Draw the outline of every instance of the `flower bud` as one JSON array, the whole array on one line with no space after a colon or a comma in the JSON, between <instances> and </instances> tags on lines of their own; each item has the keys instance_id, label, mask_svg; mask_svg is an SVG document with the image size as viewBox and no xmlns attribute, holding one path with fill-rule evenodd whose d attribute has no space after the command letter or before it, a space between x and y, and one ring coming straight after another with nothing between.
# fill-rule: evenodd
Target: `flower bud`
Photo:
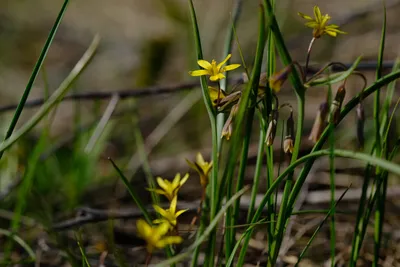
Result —
<instances>
[{"instance_id":1,"label":"flower bud","mask_svg":"<svg viewBox=\"0 0 400 267\"><path fill-rule=\"evenodd\" d=\"M266 142L267 146L271 146L273 143L276 133L277 128L278 114L279 116L278 110L274 109L271 113L270 116L270 120L268 128L265 142Z\"/></svg>"},{"instance_id":2,"label":"flower bud","mask_svg":"<svg viewBox=\"0 0 400 267\"><path fill-rule=\"evenodd\" d=\"M291 112L289 117L287 121L286 134L283 145L284 147L284 152L288 154L290 153L291 154L293 153L294 139L294 127L293 112Z\"/></svg>"},{"instance_id":3,"label":"flower bud","mask_svg":"<svg viewBox=\"0 0 400 267\"><path fill-rule=\"evenodd\" d=\"M365 115L363 106L361 102L360 102L357 107L356 109L357 119L357 137L359 144L359 148L363 150L365 138L364 137L364 129Z\"/></svg>"},{"instance_id":4,"label":"flower bud","mask_svg":"<svg viewBox=\"0 0 400 267\"><path fill-rule=\"evenodd\" d=\"M269 77L269 87L276 93L280 91L281 87L283 84L287 79L292 69L292 64L290 64L278 72L276 72Z\"/></svg>"},{"instance_id":5,"label":"flower bud","mask_svg":"<svg viewBox=\"0 0 400 267\"><path fill-rule=\"evenodd\" d=\"M317 112L316 116L311 132L309 136L309 140L314 142L314 143L318 141L325 127L325 124L329 109L328 108L328 102L323 102L325 103L321 103Z\"/></svg>"},{"instance_id":6,"label":"flower bud","mask_svg":"<svg viewBox=\"0 0 400 267\"><path fill-rule=\"evenodd\" d=\"M232 134L233 127L232 126L234 115L235 117L238 111L239 103L238 103L232 106L230 114L223 127L221 135L221 138L225 138L229 141Z\"/></svg>"},{"instance_id":7,"label":"flower bud","mask_svg":"<svg viewBox=\"0 0 400 267\"><path fill-rule=\"evenodd\" d=\"M338 89L334 100L333 101L331 107L331 111L330 122L336 124L339 122L340 117L340 113L342 104L345 97L346 91L344 85L341 85Z\"/></svg>"}]
</instances>

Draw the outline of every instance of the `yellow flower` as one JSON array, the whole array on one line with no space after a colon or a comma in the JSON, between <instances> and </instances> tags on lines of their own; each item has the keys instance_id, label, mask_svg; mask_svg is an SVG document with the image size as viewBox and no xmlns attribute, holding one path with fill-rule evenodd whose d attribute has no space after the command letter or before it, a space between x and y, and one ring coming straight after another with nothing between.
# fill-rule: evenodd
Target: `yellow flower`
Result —
<instances>
[{"instance_id":1,"label":"yellow flower","mask_svg":"<svg viewBox=\"0 0 400 267\"><path fill-rule=\"evenodd\" d=\"M171 201L169 209L164 209L157 205L153 205L154 209L158 213L162 216L162 218L154 220L153 222L157 224L168 223L172 229L176 227L177 223L177 217L188 210L184 210L176 211L177 200L177 196L175 196Z\"/></svg>"},{"instance_id":2,"label":"yellow flower","mask_svg":"<svg viewBox=\"0 0 400 267\"><path fill-rule=\"evenodd\" d=\"M168 232L170 227L168 223L163 223L159 225L155 226L151 226L144 221L143 219L139 219L136 224L138 236L146 241L147 245L146 247L148 252L151 253L156 248L162 248L168 245L173 244L179 244L184 240L178 236L165 236Z\"/></svg>"},{"instance_id":3,"label":"yellow flower","mask_svg":"<svg viewBox=\"0 0 400 267\"><path fill-rule=\"evenodd\" d=\"M215 60L212 60L211 63L205 60L198 60L197 62L199 66L203 68L204 69L200 70L191 71L188 73L192 76L200 76L207 75L211 76L210 79L212 81L217 81L225 78L224 72L236 69L236 68L240 67L240 64L233 64L222 67L228 61L232 54L228 54L228 55L222 62L218 64Z\"/></svg>"},{"instance_id":4,"label":"yellow flower","mask_svg":"<svg viewBox=\"0 0 400 267\"><path fill-rule=\"evenodd\" d=\"M173 199L177 194L179 190L189 177L189 174L186 174L182 179L180 174L178 173L177 173L171 184L170 180L164 179L160 178L162 177L157 177L157 182L161 189L148 189L149 191L153 191L157 193L158 194L165 195L169 201L172 201Z\"/></svg>"},{"instance_id":5,"label":"yellow flower","mask_svg":"<svg viewBox=\"0 0 400 267\"><path fill-rule=\"evenodd\" d=\"M327 34L333 37L336 37L338 33L342 34L346 34L347 33L340 30L339 31L339 26L334 24L328 25L327 24L327 23L331 18L328 14L324 15L322 15L320 10L318 6L314 6L314 12L315 20L311 17L300 12L297 14L308 21L304 24L310 28L314 29L313 34L314 38L320 38L323 34Z\"/></svg>"},{"instance_id":6,"label":"yellow flower","mask_svg":"<svg viewBox=\"0 0 400 267\"><path fill-rule=\"evenodd\" d=\"M209 181L208 177L213 165L212 162L206 162L200 152L196 156L196 161L194 162L192 162L186 159L188 165L198 173L200 177L200 182L203 187L206 187Z\"/></svg>"}]
</instances>

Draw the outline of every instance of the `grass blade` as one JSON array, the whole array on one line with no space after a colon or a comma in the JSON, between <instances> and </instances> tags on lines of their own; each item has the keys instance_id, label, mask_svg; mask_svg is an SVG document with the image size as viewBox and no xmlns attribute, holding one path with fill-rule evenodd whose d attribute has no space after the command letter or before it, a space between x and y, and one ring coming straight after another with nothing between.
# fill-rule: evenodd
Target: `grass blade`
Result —
<instances>
[{"instance_id":1,"label":"grass blade","mask_svg":"<svg viewBox=\"0 0 400 267\"><path fill-rule=\"evenodd\" d=\"M54 38L58 28L66 11L69 0L65 0L63 5L49 34L44 46L38 59L35 65L27 85L19 103L17 107L14 115L5 136L4 141L8 139L12 134L18 121L34 83L47 54L47 53ZM4 150L0 150L0 160L4 152Z\"/></svg>"},{"instance_id":2,"label":"grass blade","mask_svg":"<svg viewBox=\"0 0 400 267\"><path fill-rule=\"evenodd\" d=\"M42 118L46 116L53 107L63 98L70 88L71 86L78 78L90 62L94 55L99 43L100 38L97 35L93 40L91 44L85 53L75 66L70 73L55 92L51 96L48 101L46 101L32 118L27 122L19 129L7 139L0 143L0 153L2 153L19 139L31 130L35 126L40 122Z\"/></svg>"},{"instance_id":3,"label":"grass blade","mask_svg":"<svg viewBox=\"0 0 400 267\"><path fill-rule=\"evenodd\" d=\"M152 225L152 220L146 208L143 204L133 188L132 187L132 186L119 168L111 158L108 158L111 163L121 179L132 198L138 207L142 212L144 217L149 224Z\"/></svg>"},{"instance_id":4,"label":"grass blade","mask_svg":"<svg viewBox=\"0 0 400 267\"><path fill-rule=\"evenodd\" d=\"M311 244L322 227L331 214L334 212L333 208L336 208L337 205L348 191L350 187L348 187L339 198L335 203L333 207L331 207L331 208L319 225L314 232L307 243L305 247L300 254L297 262L295 265L295 267L299 264L301 260L304 256ZM335 258L331 259L331 266L335 266L334 259Z\"/></svg>"}]
</instances>

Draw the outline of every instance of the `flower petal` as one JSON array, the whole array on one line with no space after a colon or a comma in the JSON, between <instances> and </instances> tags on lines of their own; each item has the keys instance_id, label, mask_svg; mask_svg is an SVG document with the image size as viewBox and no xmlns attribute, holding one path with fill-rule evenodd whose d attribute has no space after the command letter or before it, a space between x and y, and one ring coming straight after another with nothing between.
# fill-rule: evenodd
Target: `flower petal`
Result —
<instances>
[{"instance_id":1,"label":"flower petal","mask_svg":"<svg viewBox=\"0 0 400 267\"><path fill-rule=\"evenodd\" d=\"M151 236L152 232L152 228L151 227L145 220L141 219L139 219L136 223L137 231L140 237L147 238L145 237Z\"/></svg>"},{"instance_id":2,"label":"flower petal","mask_svg":"<svg viewBox=\"0 0 400 267\"><path fill-rule=\"evenodd\" d=\"M169 185L165 182L167 181L161 178L162 177L157 177L157 182L158 184L162 189L167 190L168 186Z\"/></svg>"},{"instance_id":3,"label":"flower petal","mask_svg":"<svg viewBox=\"0 0 400 267\"><path fill-rule=\"evenodd\" d=\"M177 203L177 195L175 195L173 199L171 201L169 211L170 213L175 214Z\"/></svg>"},{"instance_id":4,"label":"flower petal","mask_svg":"<svg viewBox=\"0 0 400 267\"><path fill-rule=\"evenodd\" d=\"M154 210L158 213L163 217L167 217L168 216L168 212L160 207L161 206L155 205L153 205Z\"/></svg>"},{"instance_id":5,"label":"flower petal","mask_svg":"<svg viewBox=\"0 0 400 267\"><path fill-rule=\"evenodd\" d=\"M212 81L216 81L226 78L224 77L226 76L221 73L216 74L218 75L214 75L210 77L210 80Z\"/></svg>"},{"instance_id":6,"label":"flower petal","mask_svg":"<svg viewBox=\"0 0 400 267\"><path fill-rule=\"evenodd\" d=\"M176 212L175 217L177 217L181 215L182 214L187 211L187 209L185 210L181 210Z\"/></svg>"},{"instance_id":7,"label":"flower petal","mask_svg":"<svg viewBox=\"0 0 400 267\"><path fill-rule=\"evenodd\" d=\"M230 64L232 65L228 65L223 68L223 71L228 71L236 69L240 67L242 65L238 64Z\"/></svg>"},{"instance_id":8,"label":"flower petal","mask_svg":"<svg viewBox=\"0 0 400 267\"><path fill-rule=\"evenodd\" d=\"M162 248L168 245L173 244L178 244L182 242L184 242L183 241L182 237L176 236L167 236L169 237L165 237L157 242L156 245L158 248Z\"/></svg>"},{"instance_id":9,"label":"flower petal","mask_svg":"<svg viewBox=\"0 0 400 267\"><path fill-rule=\"evenodd\" d=\"M318 6L314 6L314 13L315 19L318 23L321 22L322 18L322 15L320 10Z\"/></svg>"},{"instance_id":10,"label":"flower petal","mask_svg":"<svg viewBox=\"0 0 400 267\"><path fill-rule=\"evenodd\" d=\"M207 70L213 69L212 68L212 67L211 63L205 60L199 60L197 61L198 65Z\"/></svg>"},{"instance_id":11,"label":"flower petal","mask_svg":"<svg viewBox=\"0 0 400 267\"><path fill-rule=\"evenodd\" d=\"M313 18L303 13L299 12L298 11L298 15L304 19L309 20L313 20Z\"/></svg>"},{"instance_id":12,"label":"flower petal","mask_svg":"<svg viewBox=\"0 0 400 267\"><path fill-rule=\"evenodd\" d=\"M193 169L197 172L199 171L195 163L192 162L187 159L186 160L186 161L189 166L189 167Z\"/></svg>"},{"instance_id":13,"label":"flower petal","mask_svg":"<svg viewBox=\"0 0 400 267\"><path fill-rule=\"evenodd\" d=\"M196 163L201 166L205 164L204 158L203 157L201 153L199 151L196 156Z\"/></svg>"},{"instance_id":14,"label":"flower petal","mask_svg":"<svg viewBox=\"0 0 400 267\"><path fill-rule=\"evenodd\" d=\"M196 71L191 71L190 70L189 75L194 76L198 76L209 75L209 72L206 70L194 70Z\"/></svg>"},{"instance_id":15,"label":"flower petal","mask_svg":"<svg viewBox=\"0 0 400 267\"><path fill-rule=\"evenodd\" d=\"M181 186L188 180L189 176L189 175L187 172L184 177L180 180L180 186Z\"/></svg>"},{"instance_id":16,"label":"flower petal","mask_svg":"<svg viewBox=\"0 0 400 267\"><path fill-rule=\"evenodd\" d=\"M164 222L166 223L163 223L157 226L155 230L156 230L157 235L161 236L161 237L165 235L169 230L170 226L168 222Z\"/></svg>"},{"instance_id":17,"label":"flower petal","mask_svg":"<svg viewBox=\"0 0 400 267\"><path fill-rule=\"evenodd\" d=\"M217 69L219 70L231 57L231 54L228 54L226 58L220 63L217 65Z\"/></svg>"}]
</instances>

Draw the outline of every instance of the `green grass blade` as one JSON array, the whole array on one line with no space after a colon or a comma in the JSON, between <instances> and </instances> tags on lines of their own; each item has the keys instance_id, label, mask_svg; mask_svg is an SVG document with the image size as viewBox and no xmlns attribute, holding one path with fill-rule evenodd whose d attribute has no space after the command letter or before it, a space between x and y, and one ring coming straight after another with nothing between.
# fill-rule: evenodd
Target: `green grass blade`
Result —
<instances>
[{"instance_id":1,"label":"green grass blade","mask_svg":"<svg viewBox=\"0 0 400 267\"><path fill-rule=\"evenodd\" d=\"M174 263L176 263L190 256L193 251L204 242L217 225L219 221L224 215L227 209L233 204L235 200L245 193L248 189L248 187L244 187L243 189L234 194L232 198L227 201L225 205L221 208L214 218L210 223L203 233L199 238L196 238L196 240L193 244L188 247L186 252L182 253L171 258L167 260L155 265L157 267L169 266L170 265Z\"/></svg>"},{"instance_id":2,"label":"green grass blade","mask_svg":"<svg viewBox=\"0 0 400 267\"><path fill-rule=\"evenodd\" d=\"M4 235L10 238L25 250L28 254L32 261L36 261L36 257L35 253L31 247L20 237L14 233L8 230L0 228L0 235Z\"/></svg>"},{"instance_id":3,"label":"green grass blade","mask_svg":"<svg viewBox=\"0 0 400 267\"><path fill-rule=\"evenodd\" d=\"M39 57L34 67L33 71L23 94L17 107L14 115L5 136L4 141L9 138L12 134L14 130L22 112L33 85L36 79L42 65L59 26L66 11L69 0L65 0L63 5L50 32L46 41ZM1 158L5 150L0 150L0 158Z\"/></svg>"},{"instance_id":4,"label":"green grass blade","mask_svg":"<svg viewBox=\"0 0 400 267\"><path fill-rule=\"evenodd\" d=\"M149 224L152 225L152 220L146 208L141 201L139 197L136 193L132 186L129 182L128 180L119 168L111 158L108 158L111 163L121 179L132 198L138 207L142 212L144 217Z\"/></svg>"},{"instance_id":5,"label":"green grass blade","mask_svg":"<svg viewBox=\"0 0 400 267\"><path fill-rule=\"evenodd\" d=\"M339 198L334 204L321 222L312 235L307 243L305 247L300 254L297 262L294 267L298 266L298 265L304 256L311 244L322 227L326 221L330 216L330 215L334 213L334 209L344 196L346 194L350 187L348 187L342 194ZM335 266L334 258L331 258L331 266Z\"/></svg>"},{"instance_id":6,"label":"green grass blade","mask_svg":"<svg viewBox=\"0 0 400 267\"><path fill-rule=\"evenodd\" d=\"M42 118L46 116L51 109L63 98L70 88L73 83L74 83L90 62L94 55L96 50L100 39L97 35L93 40L91 44L85 53L75 66L70 73L55 92L51 96L48 101L46 101L32 118L6 140L0 143L0 153L2 153L19 139L31 130L35 126L40 122Z\"/></svg>"},{"instance_id":7,"label":"green grass blade","mask_svg":"<svg viewBox=\"0 0 400 267\"><path fill-rule=\"evenodd\" d=\"M373 266L376 267L378 266L380 251L380 246L382 233L384 213L385 199L383 195L386 190L387 189L379 186L376 190L378 203L377 204L377 208L375 212L374 239L375 243L374 248L374 253ZM381 114L380 105L380 90L375 91L374 106L374 111L375 141L376 155L381 156L388 150L381 144L386 140L381 140L380 125L380 118ZM386 27L386 9L384 1L383 3L383 21L381 37L378 58L376 73L376 80L380 79L382 75L382 67L384 52L385 45ZM383 179L383 185L387 185L384 178L381 175L381 171L378 167L375 171L377 180Z\"/></svg>"}]
</instances>

